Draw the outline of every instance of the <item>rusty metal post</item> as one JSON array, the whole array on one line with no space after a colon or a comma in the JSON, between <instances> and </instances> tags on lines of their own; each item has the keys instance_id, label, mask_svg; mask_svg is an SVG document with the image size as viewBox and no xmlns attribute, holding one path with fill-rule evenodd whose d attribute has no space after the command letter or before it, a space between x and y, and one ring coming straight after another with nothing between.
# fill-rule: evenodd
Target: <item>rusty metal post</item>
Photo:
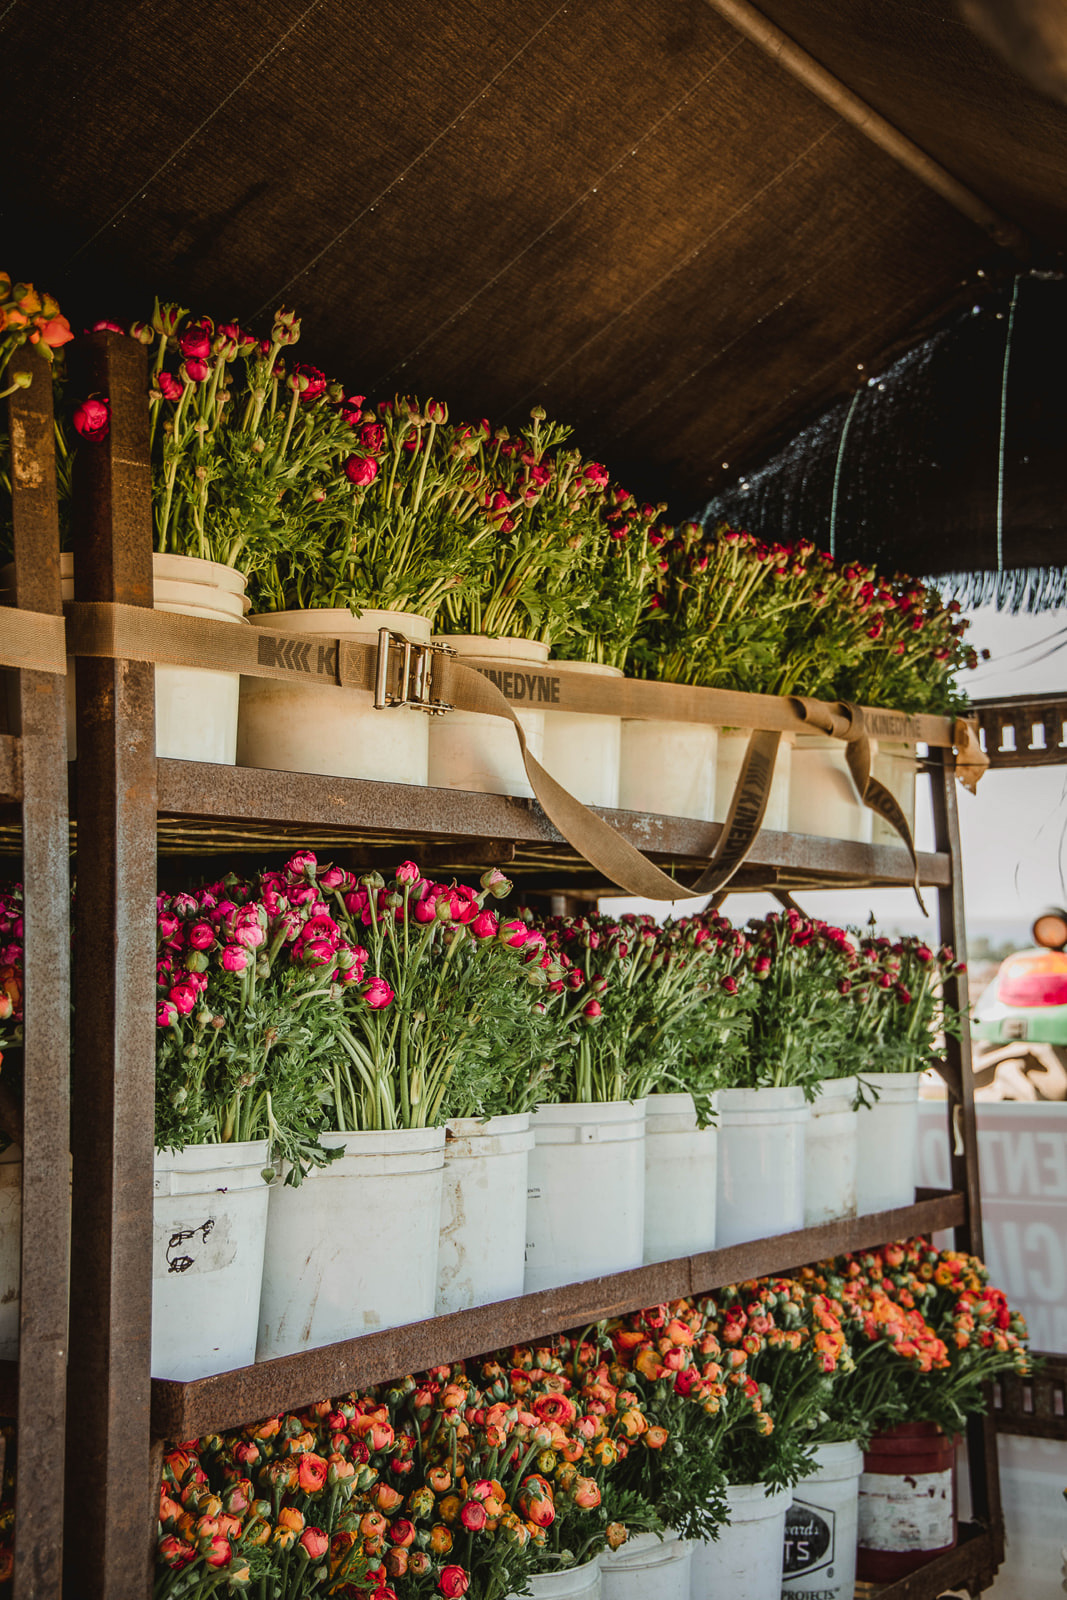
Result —
<instances>
[{"instance_id":1,"label":"rusty metal post","mask_svg":"<svg viewBox=\"0 0 1067 1600\"><path fill-rule=\"evenodd\" d=\"M154 1116L154 1014L156 765L153 667L135 661L83 659L77 667L77 822L75 1015L72 1125L73 1201L66 1546L67 1593L83 1600L144 1600L150 1584L150 1537L146 1517L150 1467L149 1427ZM151 498L145 349L132 339L100 332L76 348L79 393L107 395L111 408L109 435L78 449L74 532L76 599L152 606Z\"/></svg>"},{"instance_id":2,"label":"rusty metal post","mask_svg":"<svg viewBox=\"0 0 1067 1600\"><path fill-rule=\"evenodd\" d=\"M23 671L18 674L17 713L21 745L24 908L25 1027L22 1120L23 1155L19 1382L17 1412L18 1458L14 1600L44 1600L59 1593L61 1583L70 1203L69 1178L69 880L65 678L48 673ZM36 351L23 350L8 367L31 372L31 385L9 397L16 604L31 610L57 615L62 611L51 367Z\"/></svg>"},{"instance_id":3,"label":"rusty metal post","mask_svg":"<svg viewBox=\"0 0 1067 1600\"><path fill-rule=\"evenodd\" d=\"M969 1025L970 1005L966 971L946 982L945 1003L957 1009L964 1020L960 1038L946 1038L946 1053L952 1081L958 1086L958 1096L950 1086L948 1109L952 1188L962 1192L966 1202L965 1222L954 1230L956 1248L983 1257L983 1243L979 1159ZM950 884L937 892L941 943L951 946L960 961L966 963L966 941L962 864L957 805L954 752L945 750L930 753L935 763L931 776L936 849L950 856ZM992 1413L991 1394L987 1394L988 1414L969 1419L967 1440L972 1503L976 1519L991 1532L997 1565L1004 1559L1004 1528L1000 1492L995 1419Z\"/></svg>"}]
</instances>

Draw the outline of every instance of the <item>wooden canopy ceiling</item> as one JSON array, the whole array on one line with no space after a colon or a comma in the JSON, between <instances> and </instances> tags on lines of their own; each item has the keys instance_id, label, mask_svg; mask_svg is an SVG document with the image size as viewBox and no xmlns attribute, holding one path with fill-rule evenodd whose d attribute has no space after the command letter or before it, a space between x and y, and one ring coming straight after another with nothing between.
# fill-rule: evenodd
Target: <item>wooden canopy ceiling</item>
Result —
<instances>
[{"instance_id":1,"label":"wooden canopy ceiling","mask_svg":"<svg viewBox=\"0 0 1067 1600\"><path fill-rule=\"evenodd\" d=\"M154 291L214 317L265 318L282 302L303 315L302 355L373 399L398 391L446 398L454 414L519 422L535 402L575 425L579 441L629 485L685 515L704 503L729 468L757 458L947 309L1023 257L1046 263L1067 243L1067 109L1031 88L951 11L897 0L761 0L763 14L864 102L840 98L773 34L756 43L762 18L726 19L736 0L246 0L13 0L0 11L0 55L8 69L3 101L4 267L55 291L75 319L143 312ZM946 171L948 200L920 162L889 152L896 130Z\"/></svg>"}]
</instances>

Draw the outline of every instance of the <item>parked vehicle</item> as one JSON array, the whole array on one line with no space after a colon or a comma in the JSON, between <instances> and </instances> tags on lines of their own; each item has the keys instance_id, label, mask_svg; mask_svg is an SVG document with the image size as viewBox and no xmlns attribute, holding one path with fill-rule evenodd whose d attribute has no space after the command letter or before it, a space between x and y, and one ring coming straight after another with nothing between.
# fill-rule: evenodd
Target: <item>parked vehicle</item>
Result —
<instances>
[{"instance_id":1,"label":"parked vehicle","mask_svg":"<svg viewBox=\"0 0 1067 1600\"><path fill-rule=\"evenodd\" d=\"M1035 947L1008 955L975 1006L972 1023L976 1096L989 1100L1067 1100L1067 910L1057 908L1039 915L1032 927Z\"/></svg>"}]
</instances>

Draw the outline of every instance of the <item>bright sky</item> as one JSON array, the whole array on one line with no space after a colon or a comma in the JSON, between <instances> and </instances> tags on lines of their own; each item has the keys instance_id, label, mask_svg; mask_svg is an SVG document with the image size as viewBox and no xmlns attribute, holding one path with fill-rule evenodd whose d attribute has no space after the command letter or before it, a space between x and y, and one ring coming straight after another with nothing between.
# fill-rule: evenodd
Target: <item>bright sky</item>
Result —
<instances>
[{"instance_id":1,"label":"bright sky","mask_svg":"<svg viewBox=\"0 0 1067 1600\"><path fill-rule=\"evenodd\" d=\"M972 938L984 935L996 942L1009 938L1025 944L1033 917L1050 904L1067 905L1067 767L987 772L974 796L960 788L958 793L967 923ZM984 607L973 612L969 643L991 650L991 660L965 676L965 687L972 698L1055 691L1067 694L1067 609L1016 617ZM798 903L813 914L844 925L865 922L872 909L886 931L916 932L936 938L936 907L933 895L927 899L931 917L923 920L911 890L827 891L798 894ZM772 909L776 903L764 895L730 896L723 909L737 923ZM925 780L921 780L915 828L919 849L932 849L929 800L924 798ZM657 904L613 899L600 902L604 910L664 910ZM673 908L678 915L701 907L703 901L679 901Z\"/></svg>"}]
</instances>

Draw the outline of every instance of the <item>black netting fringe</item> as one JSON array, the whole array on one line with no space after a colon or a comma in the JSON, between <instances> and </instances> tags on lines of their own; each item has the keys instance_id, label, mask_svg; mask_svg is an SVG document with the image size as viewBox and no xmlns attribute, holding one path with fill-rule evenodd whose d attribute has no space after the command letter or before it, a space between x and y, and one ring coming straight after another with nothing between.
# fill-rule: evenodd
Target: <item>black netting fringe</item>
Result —
<instances>
[{"instance_id":1,"label":"black netting fringe","mask_svg":"<svg viewBox=\"0 0 1067 1600\"><path fill-rule=\"evenodd\" d=\"M1067 606L1067 567L1017 568L1001 571L979 571L929 575L926 580L939 590L946 600L956 598L966 609L993 605L997 610L1017 614L1024 611L1033 614L1055 610Z\"/></svg>"}]
</instances>

